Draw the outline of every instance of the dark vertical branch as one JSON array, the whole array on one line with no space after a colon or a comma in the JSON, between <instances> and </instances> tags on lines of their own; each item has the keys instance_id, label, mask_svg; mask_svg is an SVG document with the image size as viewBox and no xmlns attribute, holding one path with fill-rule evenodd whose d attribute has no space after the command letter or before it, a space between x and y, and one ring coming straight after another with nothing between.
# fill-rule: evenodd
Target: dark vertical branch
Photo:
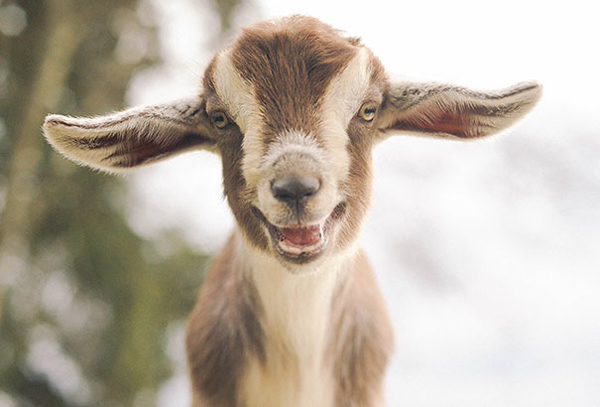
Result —
<instances>
[{"instance_id":1,"label":"dark vertical branch","mask_svg":"<svg viewBox=\"0 0 600 407\"><path fill-rule=\"evenodd\" d=\"M41 125L46 114L52 112L80 115L97 114L122 107L128 82L137 70L156 62L157 26L135 10L140 0L107 0L92 2L73 0L19 0L18 4L27 14L28 27L17 37L0 37L0 49L10 68L9 85L0 97L0 117L8 129L0 148L0 179L4 203L0 211L0 366L0 386L6 394L25 405L55 407L107 404L131 405L141 389L155 390L170 373L171 366L164 352L165 326L184 318L193 304L205 257L188 247L177 232L146 242L132 231L122 207L125 186L121 179L102 176L77 167L49 151L41 135ZM40 324L49 329L47 337L80 369L81 377L94 389L89 401L82 404L53 386L53 376L32 370L31 354ZM58 275L67 281L72 298L66 298L59 314L42 300L53 278ZM147 40L150 48L139 60L124 60L117 51L131 33ZM213 0L222 20L222 31L228 31L232 11L242 0ZM90 313L82 326L65 326L64 320ZM159 239L169 242L169 256L155 254ZM6 273L18 277L7 285ZM27 307L27 315L16 312Z\"/></svg>"},{"instance_id":2,"label":"dark vertical branch","mask_svg":"<svg viewBox=\"0 0 600 407\"><path fill-rule=\"evenodd\" d=\"M41 157L43 140L41 135L40 126L49 106L55 106L62 89L62 85L70 71L70 65L80 39L80 31L77 26L77 19L73 17L74 10L71 0L48 0L46 4L46 23L40 39L45 39L45 45L42 49L39 61L39 68L26 89L20 90L25 101L20 117L19 123L15 126L12 151L8 164L6 198L4 210L0 215L0 274L10 272L6 268L11 267L11 258L22 258L27 255L27 244L32 206L35 199L39 199L36 193L36 173ZM3 314L6 292L6 288L0 285L0 318Z\"/></svg>"},{"instance_id":3,"label":"dark vertical branch","mask_svg":"<svg viewBox=\"0 0 600 407\"><path fill-rule=\"evenodd\" d=\"M232 26L232 18L236 8L242 3L242 0L213 0L214 7L215 7L219 15L221 22L221 34L223 35L231 30Z\"/></svg>"}]
</instances>

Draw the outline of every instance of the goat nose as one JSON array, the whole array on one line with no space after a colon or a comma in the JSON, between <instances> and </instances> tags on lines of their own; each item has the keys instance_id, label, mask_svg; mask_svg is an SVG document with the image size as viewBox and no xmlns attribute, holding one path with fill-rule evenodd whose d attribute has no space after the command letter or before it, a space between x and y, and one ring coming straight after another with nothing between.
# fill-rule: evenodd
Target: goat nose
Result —
<instances>
[{"instance_id":1,"label":"goat nose","mask_svg":"<svg viewBox=\"0 0 600 407\"><path fill-rule=\"evenodd\" d=\"M296 206L300 203L304 203L306 199L316 194L320 187L320 182L317 178L306 176L295 176L291 177L286 177L275 180L271 187L273 195L276 199L292 206Z\"/></svg>"}]
</instances>

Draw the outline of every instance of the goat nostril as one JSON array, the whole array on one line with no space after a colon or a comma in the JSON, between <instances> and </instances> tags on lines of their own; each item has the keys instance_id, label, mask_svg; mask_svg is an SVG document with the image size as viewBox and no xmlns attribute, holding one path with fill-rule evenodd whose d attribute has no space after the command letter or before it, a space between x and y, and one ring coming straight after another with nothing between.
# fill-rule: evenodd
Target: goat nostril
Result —
<instances>
[{"instance_id":1,"label":"goat nostril","mask_svg":"<svg viewBox=\"0 0 600 407\"><path fill-rule=\"evenodd\" d=\"M273 195L275 198L283 202L288 203L299 202L315 194L320 189L320 182L317 178L311 177L287 177L278 179L273 182L271 187Z\"/></svg>"}]
</instances>

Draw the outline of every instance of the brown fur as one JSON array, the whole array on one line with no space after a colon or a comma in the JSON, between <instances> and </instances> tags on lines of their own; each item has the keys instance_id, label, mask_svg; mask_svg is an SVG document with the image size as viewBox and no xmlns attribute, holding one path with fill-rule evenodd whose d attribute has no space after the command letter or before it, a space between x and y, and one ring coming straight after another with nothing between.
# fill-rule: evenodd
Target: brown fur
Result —
<instances>
[{"instance_id":1,"label":"brown fur","mask_svg":"<svg viewBox=\"0 0 600 407\"><path fill-rule=\"evenodd\" d=\"M242 144L243 136L237 126L231 126L231 128L221 134L217 144L222 157L223 173L223 182L224 194L230 206L238 224L248 240L262 250L268 250L269 245L268 238L262 229L260 221L253 212L253 207L249 204L252 192L247 187L246 182L242 174L242 165L243 153Z\"/></svg>"},{"instance_id":2,"label":"brown fur","mask_svg":"<svg viewBox=\"0 0 600 407\"><path fill-rule=\"evenodd\" d=\"M261 106L265 125L265 147L268 141L285 130L298 130L315 135L321 98L334 74L342 70L354 55L357 48L329 27L312 18L296 17L273 22L263 23L244 31L234 46L233 61L237 68L244 77L255 85L257 98Z\"/></svg>"},{"instance_id":3,"label":"brown fur","mask_svg":"<svg viewBox=\"0 0 600 407\"><path fill-rule=\"evenodd\" d=\"M234 239L230 238L224 249L209 270L208 277L199 294L198 299L189 321L187 336L187 347L188 361L194 392L194 407L228 407L240 405L237 398L241 376L247 358L254 357L264 360L265 355L263 331L259 322L260 305L252 284L248 282L242 272L243 268L235 256Z\"/></svg>"},{"instance_id":4,"label":"brown fur","mask_svg":"<svg viewBox=\"0 0 600 407\"><path fill-rule=\"evenodd\" d=\"M388 360L393 350L393 333L388 314L372 269L362 250L357 256L347 277L342 283L332 305L332 327L329 338L329 353L332 357L333 373L337 386L335 398L335 406L344 407L358 407L378 405L382 400L383 380Z\"/></svg>"}]
</instances>

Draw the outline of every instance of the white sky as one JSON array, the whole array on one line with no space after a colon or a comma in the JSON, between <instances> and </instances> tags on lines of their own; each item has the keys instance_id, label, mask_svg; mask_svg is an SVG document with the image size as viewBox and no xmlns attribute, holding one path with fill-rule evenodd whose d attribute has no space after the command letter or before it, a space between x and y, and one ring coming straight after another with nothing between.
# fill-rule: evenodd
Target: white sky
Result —
<instances>
[{"instance_id":1,"label":"white sky","mask_svg":"<svg viewBox=\"0 0 600 407\"><path fill-rule=\"evenodd\" d=\"M243 26L264 18L298 13L313 15L363 40L393 73L419 79L453 83L482 88L498 88L531 78L542 82L546 90L540 106L519 125L499 137L468 144L397 136L380 146L376 154L375 200L362 239L380 278L396 327L398 348L387 383L389 406L596 407L600 404L600 174L600 135L599 102L598 13L592 2L484 1L294 1L265 0L244 8L236 18ZM141 235L153 235L171 226L181 229L198 248L216 251L233 226L232 219L221 197L219 160L206 153L193 153L138 171L132 178L131 222ZM169 18L161 22L167 65L141 75L130 91L131 104L163 101L196 92L203 67L212 54L203 48L215 46L216 17L203 6L193 7L191 0L152 1ZM188 401L183 372L166 385L161 395L173 406L173 400Z\"/></svg>"}]
</instances>

